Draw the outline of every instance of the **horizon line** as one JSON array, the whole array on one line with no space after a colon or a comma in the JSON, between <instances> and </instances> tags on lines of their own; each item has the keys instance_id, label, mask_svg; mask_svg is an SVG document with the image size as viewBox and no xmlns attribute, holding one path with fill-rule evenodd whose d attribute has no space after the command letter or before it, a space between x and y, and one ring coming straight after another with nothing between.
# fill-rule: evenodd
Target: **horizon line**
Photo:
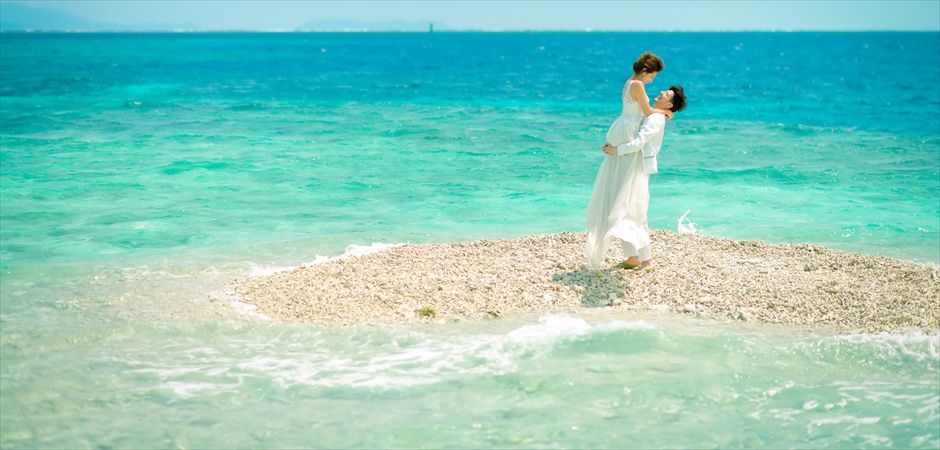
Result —
<instances>
[{"instance_id":1,"label":"horizon line","mask_svg":"<svg viewBox=\"0 0 940 450\"><path fill-rule=\"evenodd\" d=\"M137 30L131 29L97 30L75 29L12 29L0 30L0 33L151 33L423 33L427 34L446 33L537 33L542 32L565 33L700 33L776 32L791 33L809 32L836 33L881 32L933 32L940 33L940 29L869 29L847 30L834 29L830 30L823 29L815 30L791 29L737 29L715 30L627 30L605 29L524 29L517 30L495 29L463 29L459 30L451 29L430 31L426 30L390 30L359 28L347 29L210 29L206 30L194 29L143 29Z\"/></svg>"}]
</instances>

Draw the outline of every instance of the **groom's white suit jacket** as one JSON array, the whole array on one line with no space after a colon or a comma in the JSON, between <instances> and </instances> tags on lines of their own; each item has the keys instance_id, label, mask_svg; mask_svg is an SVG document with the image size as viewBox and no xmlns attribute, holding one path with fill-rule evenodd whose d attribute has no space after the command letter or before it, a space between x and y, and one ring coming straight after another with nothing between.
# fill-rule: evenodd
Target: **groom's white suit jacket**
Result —
<instances>
[{"instance_id":1,"label":"groom's white suit jacket","mask_svg":"<svg viewBox=\"0 0 940 450\"><path fill-rule=\"evenodd\" d=\"M617 146L617 151L618 155L624 155L641 151L643 156L642 160L643 172L646 174L653 174L658 172L657 156L661 148L663 139L665 124L666 120L663 114L655 113L643 119L638 135L634 140Z\"/></svg>"}]
</instances>

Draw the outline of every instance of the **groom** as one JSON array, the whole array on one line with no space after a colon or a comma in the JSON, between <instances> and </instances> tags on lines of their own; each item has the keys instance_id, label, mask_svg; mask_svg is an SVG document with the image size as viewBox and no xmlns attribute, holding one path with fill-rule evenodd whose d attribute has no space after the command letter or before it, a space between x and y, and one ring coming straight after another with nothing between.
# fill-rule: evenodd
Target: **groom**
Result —
<instances>
[{"instance_id":1,"label":"groom","mask_svg":"<svg viewBox=\"0 0 940 450\"><path fill-rule=\"evenodd\" d=\"M657 156L662 146L665 124L668 119L664 114L655 113L643 119L638 135L634 140L615 147L605 143L602 150L609 155L624 155L634 153L638 151L642 152L642 171L646 176L644 181L648 184L648 175L658 173ZM675 112L683 110L686 106L686 98L682 87L673 85L667 90L661 92L654 100L653 108ZM651 266L651 254L649 248L638 249L632 243L624 242L623 246L624 256L629 258L619 266L626 268L637 268L641 269ZM642 208L642 226L647 227L646 213L648 206L648 196ZM642 261L641 256L645 257Z\"/></svg>"}]
</instances>

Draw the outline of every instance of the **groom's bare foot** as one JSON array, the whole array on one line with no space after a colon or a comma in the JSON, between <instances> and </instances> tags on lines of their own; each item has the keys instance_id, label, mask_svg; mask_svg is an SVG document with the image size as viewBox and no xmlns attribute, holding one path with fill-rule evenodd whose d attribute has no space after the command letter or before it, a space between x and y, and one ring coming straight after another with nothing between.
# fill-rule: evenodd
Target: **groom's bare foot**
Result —
<instances>
[{"instance_id":1,"label":"groom's bare foot","mask_svg":"<svg viewBox=\"0 0 940 450\"><path fill-rule=\"evenodd\" d=\"M637 266L636 270L639 270L650 269L652 266L651 260L645 260L647 261L643 261Z\"/></svg>"}]
</instances>

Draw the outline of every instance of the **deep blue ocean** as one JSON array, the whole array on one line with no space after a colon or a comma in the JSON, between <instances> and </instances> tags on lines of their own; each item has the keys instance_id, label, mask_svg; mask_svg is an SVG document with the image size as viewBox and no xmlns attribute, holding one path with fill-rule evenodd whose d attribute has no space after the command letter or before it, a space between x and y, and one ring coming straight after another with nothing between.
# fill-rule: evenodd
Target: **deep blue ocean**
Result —
<instances>
[{"instance_id":1,"label":"deep blue ocean","mask_svg":"<svg viewBox=\"0 0 940 450\"><path fill-rule=\"evenodd\" d=\"M332 329L204 317L194 312L235 279L342 254L350 244L450 242L582 230L606 129L621 111L620 93L634 60L647 49L662 57L667 66L647 89L651 95L679 83L688 95L688 108L670 121L651 190L650 227L673 230L686 210L706 235L780 243L810 242L844 250L940 265L940 33L553 33L0 33L0 448L84 447L311 447L612 448L635 447L940 447L940 334L912 331L875 335L840 335L768 326L714 323L670 315L630 316L603 310L440 326Z\"/></svg>"}]
</instances>

